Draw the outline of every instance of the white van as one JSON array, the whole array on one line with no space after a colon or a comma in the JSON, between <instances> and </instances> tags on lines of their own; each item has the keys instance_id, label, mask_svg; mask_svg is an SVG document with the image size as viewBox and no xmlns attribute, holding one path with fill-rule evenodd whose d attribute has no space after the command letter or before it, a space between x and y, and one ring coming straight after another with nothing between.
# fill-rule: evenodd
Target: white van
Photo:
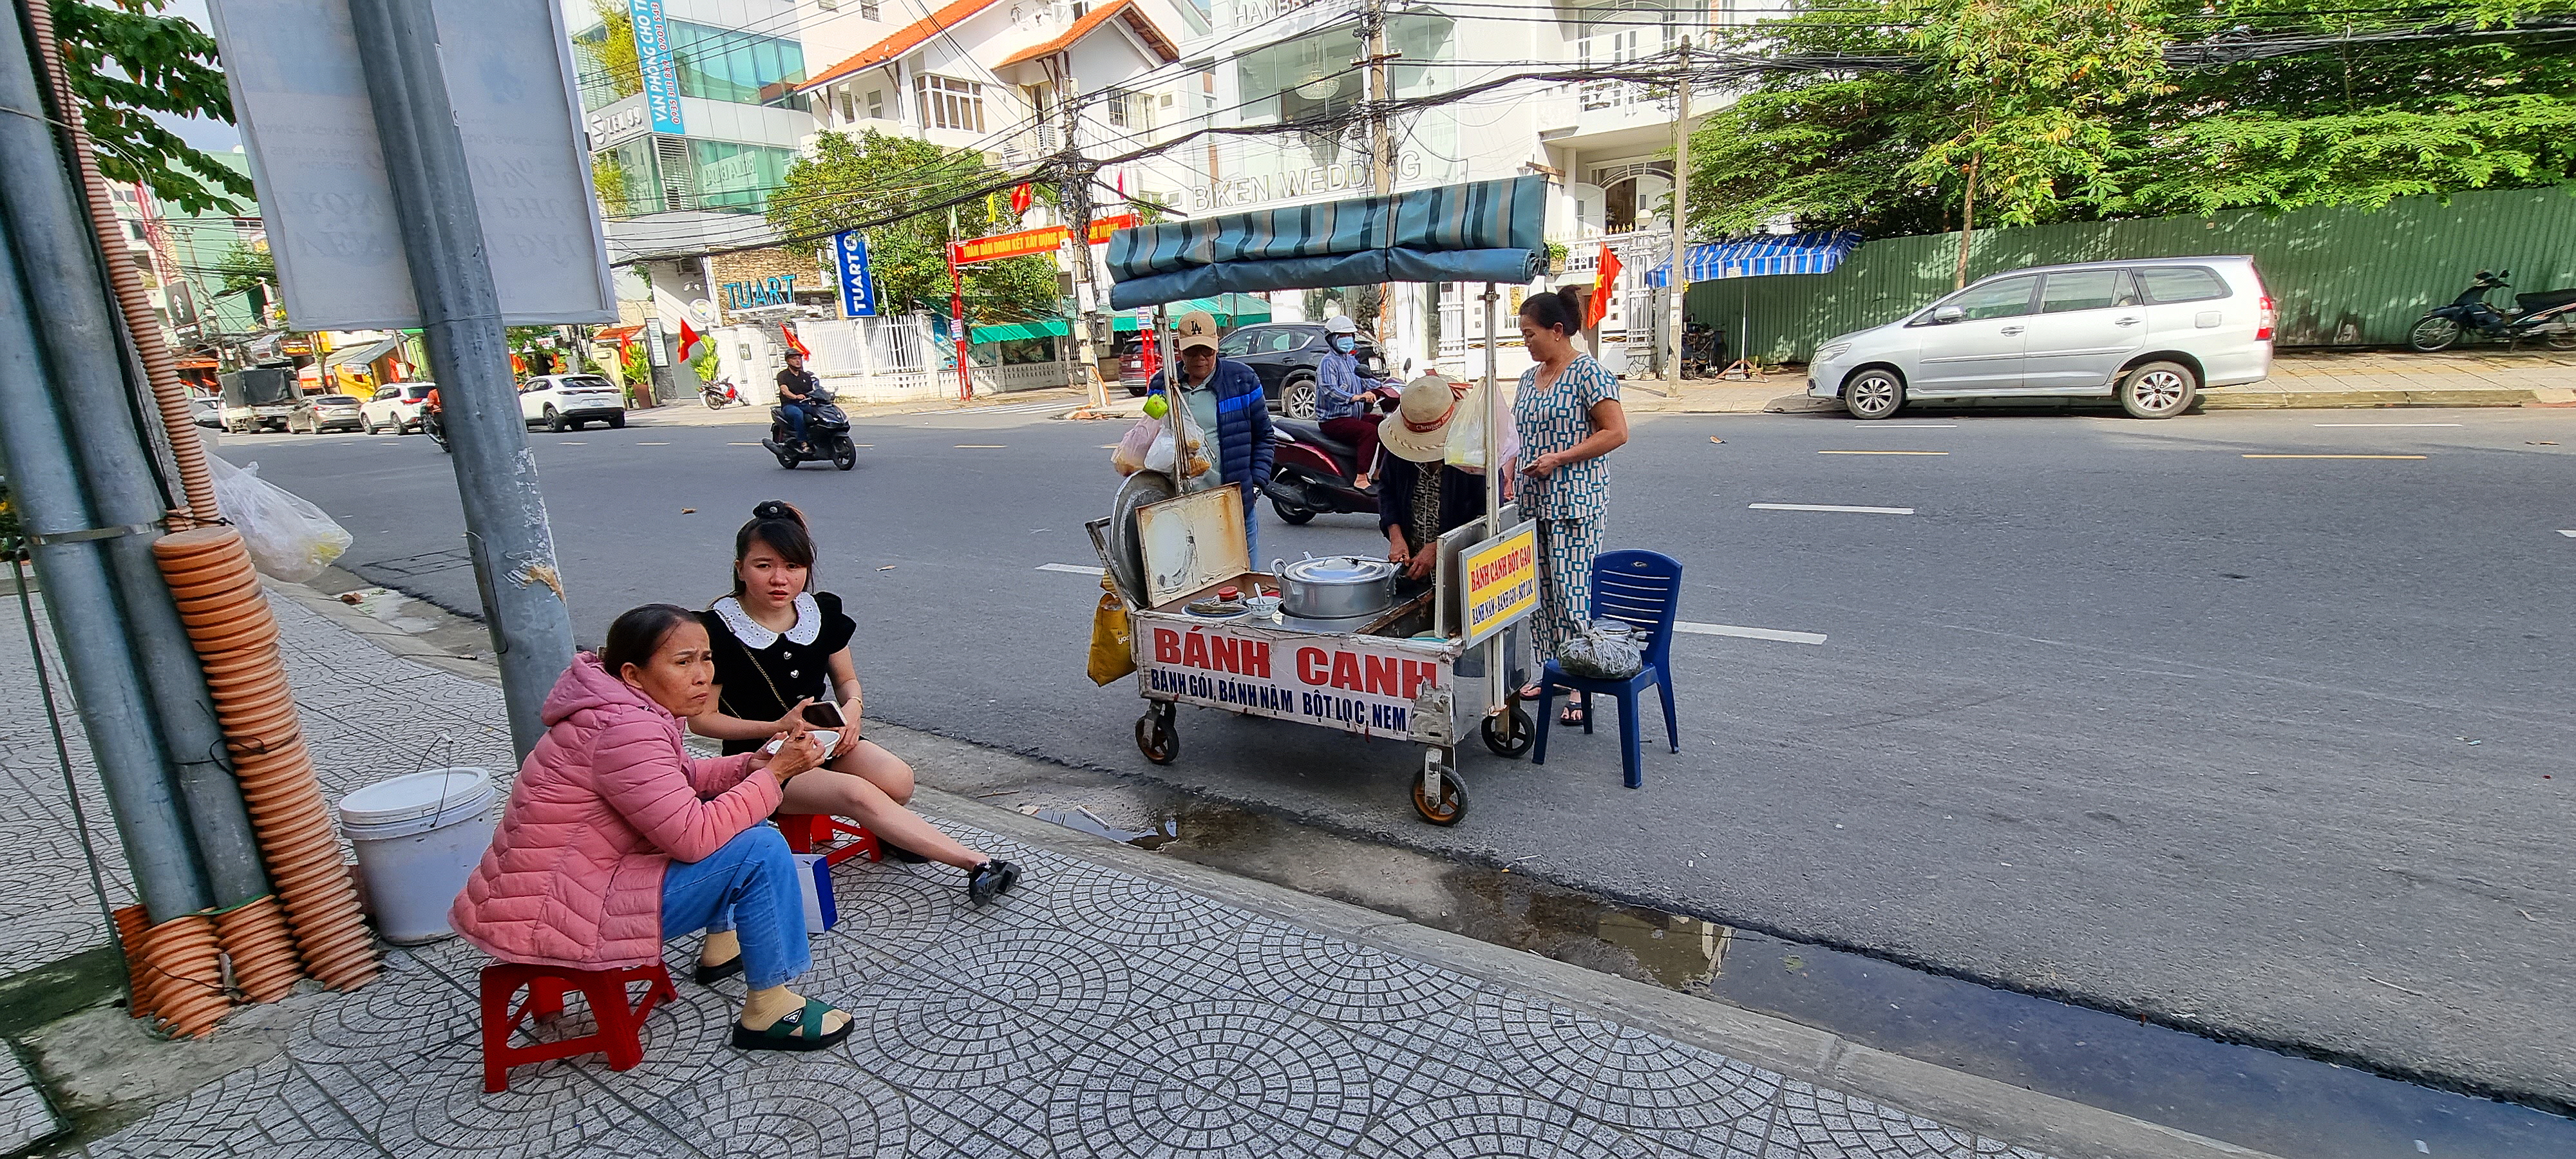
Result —
<instances>
[{"instance_id":1,"label":"white van","mask_svg":"<svg viewBox=\"0 0 2576 1159\"><path fill-rule=\"evenodd\" d=\"M2087 263L2016 270L1985 278L1898 321L1831 339L1819 346L1809 367L1809 396L1841 400L1854 418L1885 419L1915 400L2020 397L2113 397L2135 418L2167 418L2189 409L2201 388L2255 382L2267 376L2277 313L2250 256L2218 256Z\"/></svg>"}]
</instances>

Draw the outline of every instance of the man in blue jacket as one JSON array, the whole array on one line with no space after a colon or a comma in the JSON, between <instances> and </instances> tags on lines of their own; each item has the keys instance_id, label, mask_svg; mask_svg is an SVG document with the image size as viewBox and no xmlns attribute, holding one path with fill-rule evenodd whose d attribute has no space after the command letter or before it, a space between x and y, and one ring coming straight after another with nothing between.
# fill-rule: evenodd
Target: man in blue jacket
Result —
<instances>
[{"instance_id":1,"label":"man in blue jacket","mask_svg":"<svg viewBox=\"0 0 2576 1159\"><path fill-rule=\"evenodd\" d=\"M1274 457L1272 426L1260 377L1247 365L1217 356L1218 331L1212 317L1202 311L1180 317L1173 327L1182 377L1181 399L1190 406L1191 417L1214 442L1212 458L1223 482L1240 485L1245 506L1245 529L1248 557L1255 568L1260 567L1254 506L1270 476ZM1164 373L1158 371L1149 384L1149 394L1164 390Z\"/></svg>"}]
</instances>

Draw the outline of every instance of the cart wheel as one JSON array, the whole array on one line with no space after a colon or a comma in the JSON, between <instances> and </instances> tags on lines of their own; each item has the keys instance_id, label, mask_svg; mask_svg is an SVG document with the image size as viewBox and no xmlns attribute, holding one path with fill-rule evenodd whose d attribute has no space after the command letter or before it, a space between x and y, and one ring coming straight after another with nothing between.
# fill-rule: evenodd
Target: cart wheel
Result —
<instances>
[{"instance_id":1,"label":"cart wheel","mask_svg":"<svg viewBox=\"0 0 2576 1159\"><path fill-rule=\"evenodd\" d=\"M1454 825L1467 813L1468 795L1463 783L1453 770L1443 766L1439 771L1439 792L1436 799L1426 795L1422 777L1414 776L1411 792L1413 803L1419 814L1426 822L1442 826Z\"/></svg>"},{"instance_id":2,"label":"cart wheel","mask_svg":"<svg viewBox=\"0 0 2576 1159\"><path fill-rule=\"evenodd\" d=\"M1173 708L1167 704L1158 704L1148 709L1135 724L1135 736L1139 749L1150 762L1160 765L1169 765L1177 758L1179 746Z\"/></svg>"},{"instance_id":3,"label":"cart wheel","mask_svg":"<svg viewBox=\"0 0 2576 1159\"><path fill-rule=\"evenodd\" d=\"M1487 716L1481 726L1482 736L1489 749L1499 757L1516 758L1529 751L1535 739L1535 726L1532 718L1525 710L1515 707L1502 717ZM1503 723L1508 731L1497 734L1497 722Z\"/></svg>"}]
</instances>

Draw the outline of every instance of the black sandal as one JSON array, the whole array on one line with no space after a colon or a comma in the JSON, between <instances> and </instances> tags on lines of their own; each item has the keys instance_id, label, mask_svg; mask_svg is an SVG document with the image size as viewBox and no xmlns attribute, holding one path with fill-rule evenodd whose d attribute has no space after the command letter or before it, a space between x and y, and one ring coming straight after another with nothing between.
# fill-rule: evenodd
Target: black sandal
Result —
<instances>
[{"instance_id":1,"label":"black sandal","mask_svg":"<svg viewBox=\"0 0 2576 1159\"><path fill-rule=\"evenodd\" d=\"M988 860L971 871L967 889L971 903L978 905L987 904L1014 886L1019 875L1019 868L1007 861Z\"/></svg>"},{"instance_id":2,"label":"black sandal","mask_svg":"<svg viewBox=\"0 0 2576 1159\"><path fill-rule=\"evenodd\" d=\"M695 968L691 978L698 986L711 986L716 982L741 974L744 968L743 954L737 953L734 957L724 962L711 965L702 963Z\"/></svg>"},{"instance_id":3,"label":"black sandal","mask_svg":"<svg viewBox=\"0 0 2576 1159\"><path fill-rule=\"evenodd\" d=\"M886 859L905 864L927 864L930 859L909 849L893 844L880 837L877 842L879 850Z\"/></svg>"},{"instance_id":4,"label":"black sandal","mask_svg":"<svg viewBox=\"0 0 2576 1159\"><path fill-rule=\"evenodd\" d=\"M801 1011L783 1017L764 1031L735 1023L731 1043L736 1049L805 1052L823 1050L838 1044L848 1037L856 1025L854 1016L837 1029L828 1033L821 1031L824 1016L837 1008L818 1000L808 998Z\"/></svg>"},{"instance_id":5,"label":"black sandal","mask_svg":"<svg viewBox=\"0 0 2576 1159\"><path fill-rule=\"evenodd\" d=\"M1558 722L1560 726L1570 727L1579 726L1584 723L1587 705L1576 699L1569 699L1561 711Z\"/></svg>"}]
</instances>

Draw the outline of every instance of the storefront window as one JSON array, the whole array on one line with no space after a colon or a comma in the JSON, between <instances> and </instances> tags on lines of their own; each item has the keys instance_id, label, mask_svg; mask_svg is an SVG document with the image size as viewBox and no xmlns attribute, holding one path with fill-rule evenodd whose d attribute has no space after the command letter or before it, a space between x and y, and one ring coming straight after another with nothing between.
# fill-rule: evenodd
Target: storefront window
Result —
<instances>
[{"instance_id":1,"label":"storefront window","mask_svg":"<svg viewBox=\"0 0 2576 1159\"><path fill-rule=\"evenodd\" d=\"M621 218L661 211L659 181L652 145L653 137L638 137L593 155L593 178L604 217Z\"/></svg>"}]
</instances>

